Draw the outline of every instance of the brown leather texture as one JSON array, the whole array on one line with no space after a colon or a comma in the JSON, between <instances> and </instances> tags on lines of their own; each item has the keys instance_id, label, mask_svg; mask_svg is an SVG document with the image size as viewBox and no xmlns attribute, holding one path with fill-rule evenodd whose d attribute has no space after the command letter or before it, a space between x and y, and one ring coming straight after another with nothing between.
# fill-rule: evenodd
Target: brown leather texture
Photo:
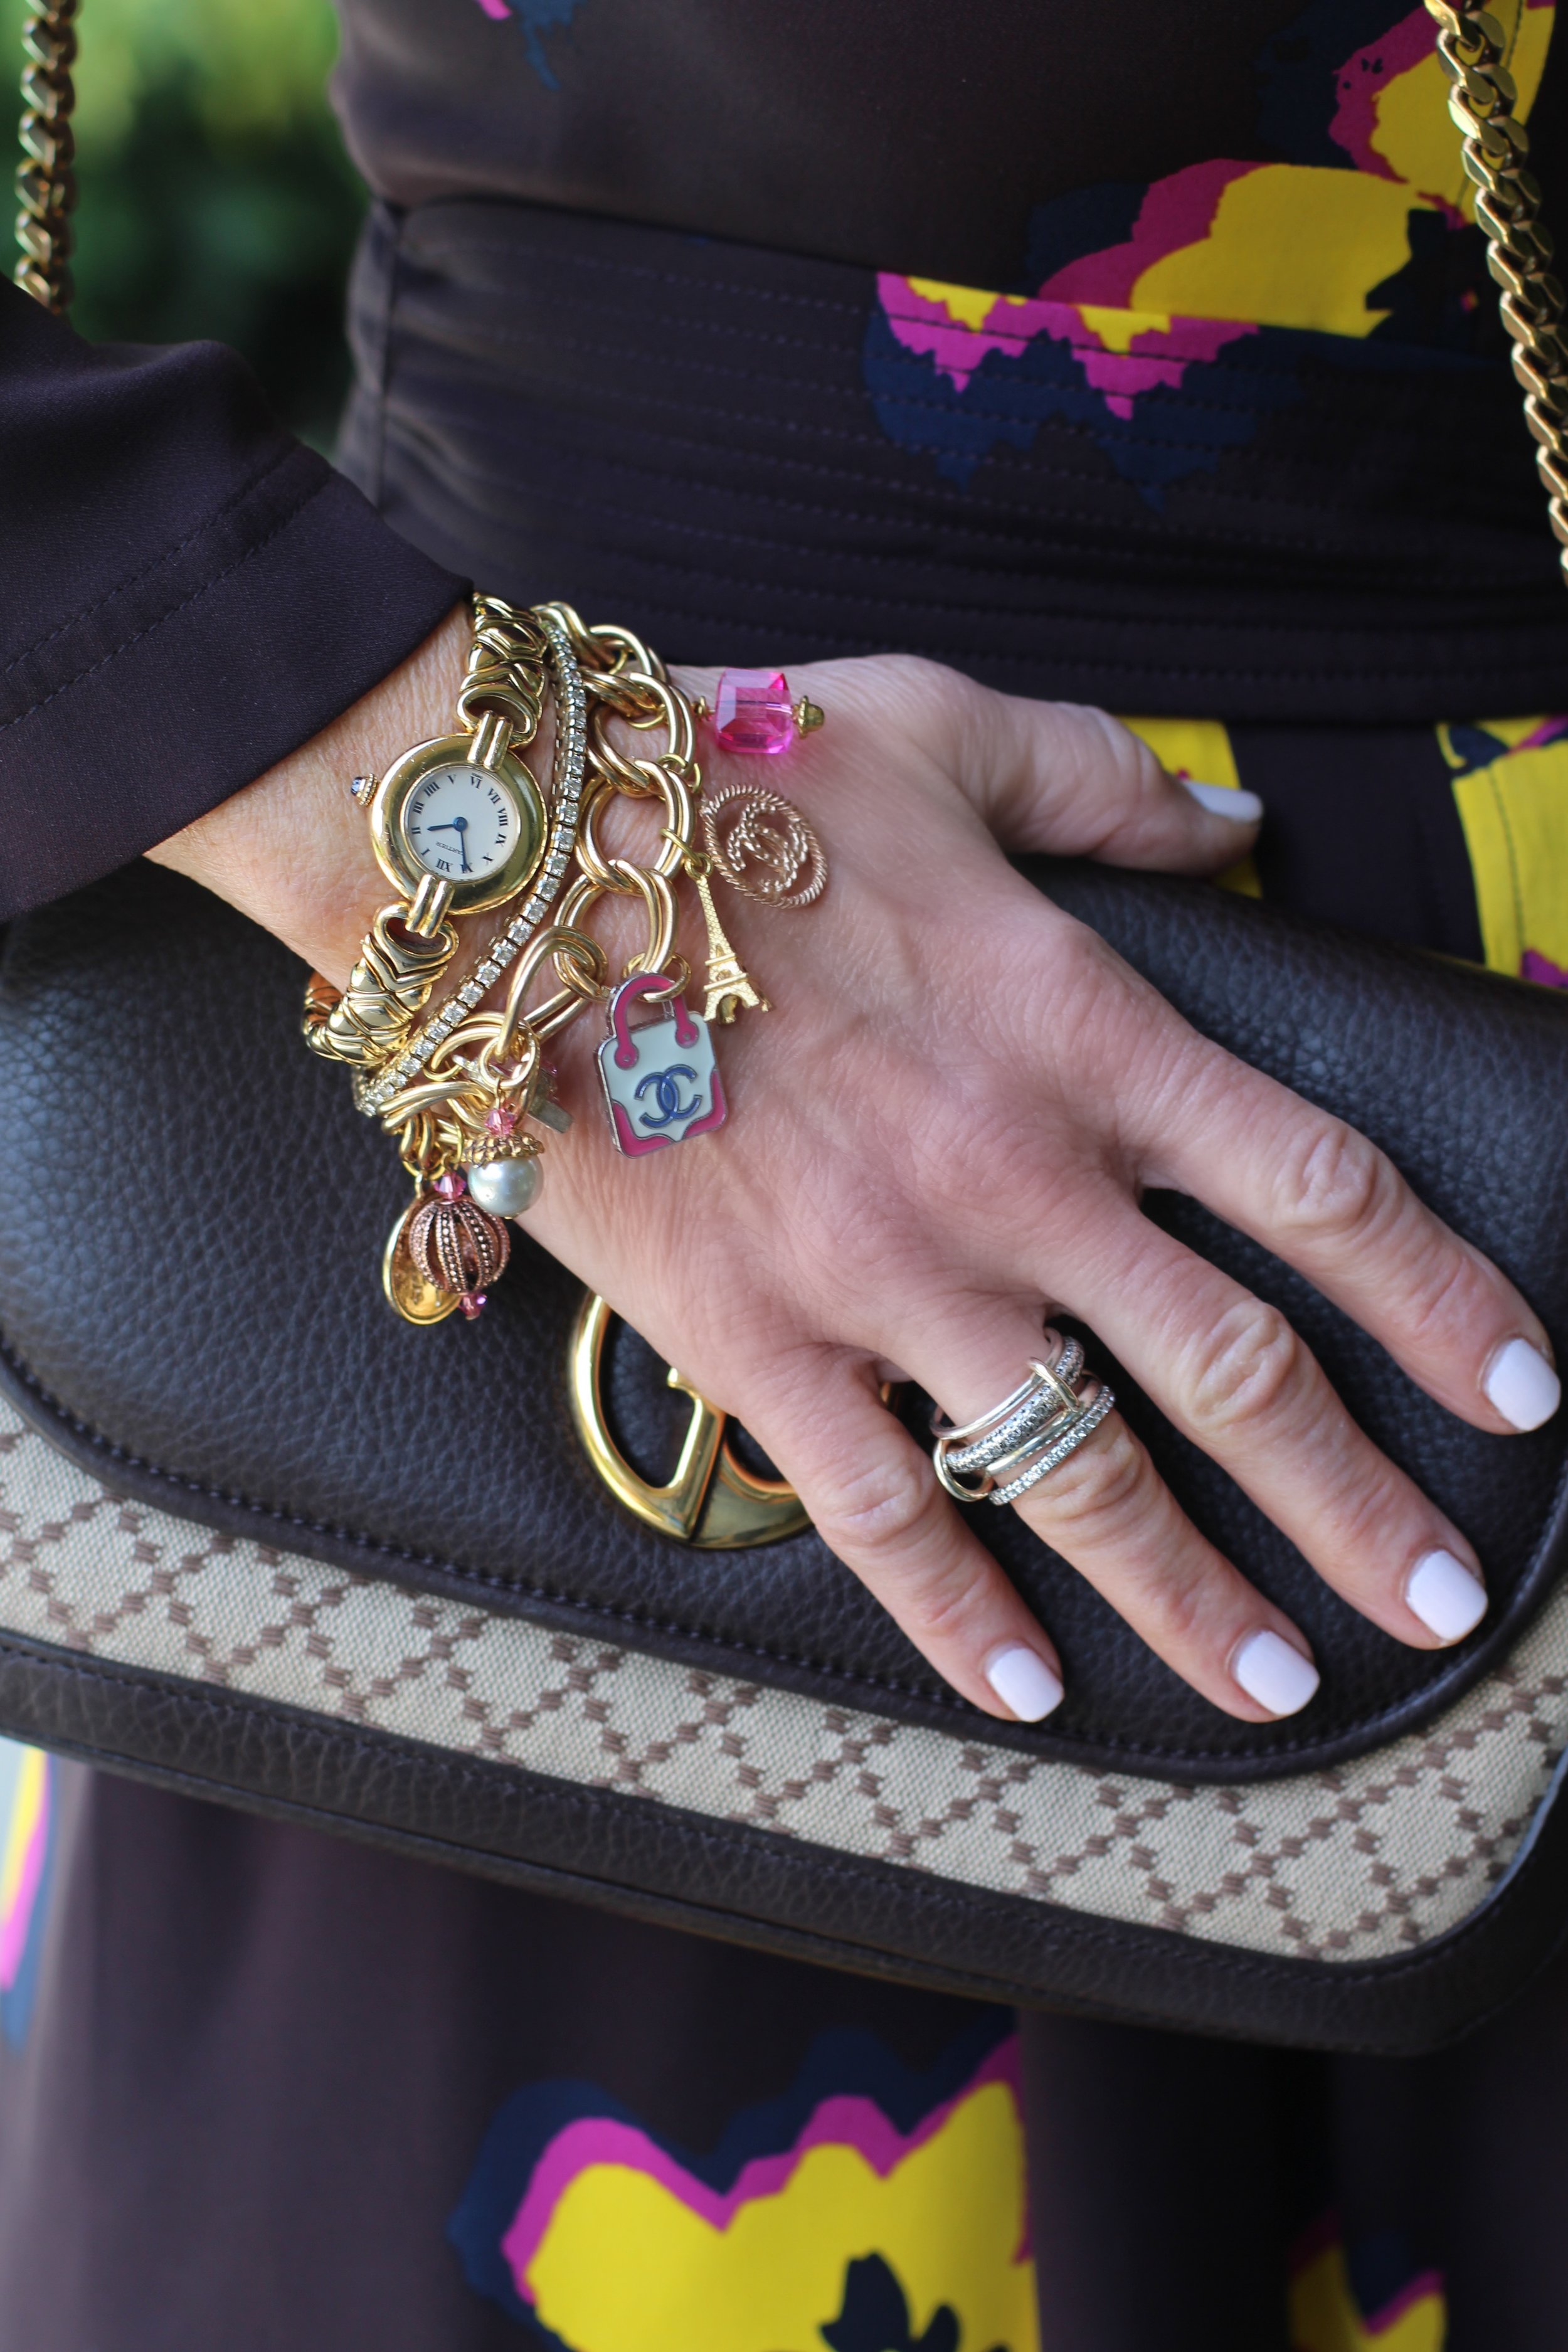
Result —
<instances>
[{"instance_id":1,"label":"brown leather texture","mask_svg":"<svg viewBox=\"0 0 1568 2352\"><path fill-rule=\"evenodd\" d=\"M974 1720L814 1535L737 1554L693 1551L636 1525L597 1484L570 1428L563 1368L578 1286L525 1239L482 1321L415 1332L387 1311L375 1277L381 1241L405 1192L388 1145L297 1041L300 969L277 943L177 877L137 867L15 925L0 964L0 1378L27 1415L99 1475L165 1508L341 1563L670 1655L959 1731ZM1046 1727L984 1727L1027 1752L1201 1780L1268 1777L1361 1753L1425 1720L1503 1656L1563 1559L1565 1436L1558 1427L1509 1441L1471 1430L1423 1396L1377 1347L1289 1269L1188 1200L1150 1199L1148 1213L1292 1316L1365 1427L1468 1531L1486 1565L1494 1605L1479 1633L1452 1653L1407 1651L1342 1605L1220 1470L1177 1434L1092 1338L1085 1338L1192 1517L1309 1633L1324 1672L1321 1696L1293 1722L1258 1728L1220 1716L1159 1664L1097 1595L1010 1514L979 1507L972 1517L1054 1633L1068 1664L1068 1699ZM1436 1209L1507 1268L1557 1334L1568 1328L1568 1004L1552 992L1349 938L1197 886L1037 862L1027 870L1062 905L1093 924L1205 1033L1372 1134ZM651 1476L669 1470L682 1412L652 1354L628 1335L616 1353L610 1402L625 1448ZM568 1178L571 1138L552 1148L555 1181Z\"/></svg>"}]
</instances>

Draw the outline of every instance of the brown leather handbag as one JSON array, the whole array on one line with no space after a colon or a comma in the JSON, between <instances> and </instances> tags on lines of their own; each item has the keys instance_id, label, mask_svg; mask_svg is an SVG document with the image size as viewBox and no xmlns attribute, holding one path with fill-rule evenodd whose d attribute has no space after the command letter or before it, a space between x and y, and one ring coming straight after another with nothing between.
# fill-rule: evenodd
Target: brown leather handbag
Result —
<instances>
[{"instance_id":1,"label":"brown leather handbag","mask_svg":"<svg viewBox=\"0 0 1568 2352\"><path fill-rule=\"evenodd\" d=\"M1259 1727L1218 1714L1154 1658L1107 1605L1008 1512L974 1518L1070 1662L1068 1700L1042 1727L1001 1725L957 1699L804 1522L767 1465L531 1244L479 1326L410 1330L363 1277L403 1187L374 1131L295 1041L298 967L285 950L218 902L156 868L134 868L14 925L0 960L0 1728L183 1788L766 1946L979 1993L1276 2038L1402 2050L1449 2034L1508 1995L1568 1923L1568 1809L1556 1801L1568 1731L1567 1423L1506 1443L1455 1421L1300 1276L1187 1199L1151 1197L1148 1213L1291 1317L1362 1423L1477 1543L1494 1598L1485 1626L1454 1651L1405 1649L1341 1602L1255 1507L1114 1369L1118 1397L1187 1511L1309 1634L1324 1684L1300 1717ZM1431 1204L1507 1269L1559 1338L1568 1338L1568 1002L1556 992L1331 932L1200 886L1040 863L1033 878L1102 933L1205 1033L1372 1135ZM196 1012L221 982L241 1034L213 1041ZM321 1181L279 1183L272 1138ZM175 1217L194 1179L221 1214Z\"/></svg>"},{"instance_id":2,"label":"brown leather handbag","mask_svg":"<svg viewBox=\"0 0 1568 2352\"><path fill-rule=\"evenodd\" d=\"M1067 1702L1039 1727L983 1717L946 1688L811 1529L769 1464L531 1244L478 1328L410 1331L363 1280L401 1189L376 1136L297 1041L298 971L286 950L186 883L139 867L16 924L0 971L0 1729L167 1785L700 1930L938 1987L1227 2033L1400 2052L1452 2035L1507 1998L1568 1927L1568 1580L1564 1577L1568 1418L1507 1444L1454 1421L1300 1277L1186 1199L1152 1197L1147 1213L1291 1317L1370 1435L1467 1530L1486 1564L1494 1606L1470 1640L1441 1653L1405 1649L1342 1604L1232 1484L1114 1370L1121 1404L1190 1516L1310 1636L1324 1679L1301 1717L1259 1727L1209 1708L1010 1513L984 1512L980 1528L1070 1663ZM1370 1134L1435 1209L1504 1266L1560 1339L1568 1339L1568 1003L1555 993L1316 928L1212 889L1037 862L1032 878L1102 934L1206 1034ZM1568 360L1489 19L1436 2L1561 537ZM61 302L70 7L56 4L33 26L27 283ZM237 1029L216 1045L198 1011L221 986ZM279 1132L318 1182L284 1185L271 1151ZM195 1185L213 1214L175 1216Z\"/></svg>"}]
</instances>

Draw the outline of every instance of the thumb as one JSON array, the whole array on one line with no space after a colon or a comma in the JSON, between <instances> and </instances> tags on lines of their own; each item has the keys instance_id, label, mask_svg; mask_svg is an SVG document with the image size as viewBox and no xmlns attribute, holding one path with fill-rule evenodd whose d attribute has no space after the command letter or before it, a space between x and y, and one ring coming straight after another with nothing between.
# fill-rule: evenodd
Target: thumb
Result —
<instances>
[{"instance_id":1,"label":"thumb","mask_svg":"<svg viewBox=\"0 0 1568 2352\"><path fill-rule=\"evenodd\" d=\"M980 724L965 733L963 782L998 840L1009 850L1088 856L1118 865L1193 874L1221 872L1250 849L1263 810L1258 796L1242 789L1172 777L1144 742L1117 719L1097 709L992 693L974 714Z\"/></svg>"}]
</instances>

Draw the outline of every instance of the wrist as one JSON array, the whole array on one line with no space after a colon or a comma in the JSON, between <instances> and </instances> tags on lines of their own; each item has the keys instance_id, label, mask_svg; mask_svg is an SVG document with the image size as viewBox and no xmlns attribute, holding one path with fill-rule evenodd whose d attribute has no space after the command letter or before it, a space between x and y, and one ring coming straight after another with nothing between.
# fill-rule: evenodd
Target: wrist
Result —
<instances>
[{"instance_id":1,"label":"wrist","mask_svg":"<svg viewBox=\"0 0 1568 2352\"><path fill-rule=\"evenodd\" d=\"M348 789L354 775L379 772L409 744L450 732L473 634L467 603L458 605L406 661L324 730L228 801L150 851L147 856L212 889L281 939L336 986L343 985L371 920L391 893L373 854L363 815Z\"/></svg>"}]
</instances>

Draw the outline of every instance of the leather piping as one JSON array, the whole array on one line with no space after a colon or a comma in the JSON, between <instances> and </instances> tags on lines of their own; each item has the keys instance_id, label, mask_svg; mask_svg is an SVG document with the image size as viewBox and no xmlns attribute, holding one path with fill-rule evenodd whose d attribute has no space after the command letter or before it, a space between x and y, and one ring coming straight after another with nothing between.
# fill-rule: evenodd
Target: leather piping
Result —
<instances>
[{"instance_id":1,"label":"leather piping","mask_svg":"<svg viewBox=\"0 0 1568 2352\"><path fill-rule=\"evenodd\" d=\"M876 1860L846 1860L766 1829L712 1822L636 1796L584 1789L510 1765L489 1763L149 1671L131 1672L48 1646L0 1634L0 1723L9 1734L199 1797L219 1796L250 1810L613 1910L931 1989L1226 2036L1378 2054L1411 2054L1460 2038L1513 1997L1563 1938L1558 1888L1568 1860L1568 1809L1561 1801L1562 1767L1512 1868L1469 1919L1414 1954L1351 1966L1244 1954L1162 1930L1094 1919L1021 1897L949 1888L924 1874ZM488 1842L461 1840L399 1819L398 1774L417 1776L421 1806L450 1822L482 1812L492 1825ZM374 1812L300 1797L359 1760L368 1767ZM732 1902L672 1894L722 1879L733 1889ZM602 1875L592 1868L595 1831L619 1835ZM191 1765L222 1724L225 1752L207 1771ZM156 1702L144 1734L119 1711L143 1696ZM997 1953L1016 1954L1021 1929L1035 1965L997 1965ZM119 1721L93 1721L95 1701L106 1704ZM574 1856L571 1865L548 1859L552 1844Z\"/></svg>"}]
</instances>

